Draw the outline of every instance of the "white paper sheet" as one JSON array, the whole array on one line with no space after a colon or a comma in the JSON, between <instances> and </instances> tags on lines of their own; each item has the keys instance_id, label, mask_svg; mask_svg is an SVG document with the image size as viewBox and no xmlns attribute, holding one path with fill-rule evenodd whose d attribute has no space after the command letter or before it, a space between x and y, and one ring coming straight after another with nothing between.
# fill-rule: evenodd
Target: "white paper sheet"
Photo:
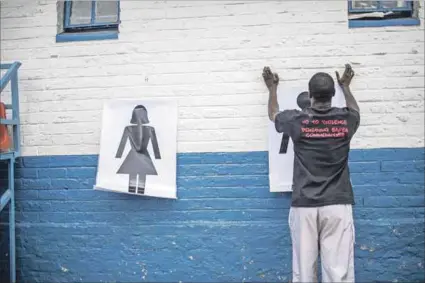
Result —
<instances>
[{"instance_id":1,"label":"white paper sheet","mask_svg":"<svg viewBox=\"0 0 425 283\"><path fill-rule=\"evenodd\" d=\"M177 130L177 102L168 100L111 100L104 105L97 177L94 189L164 198L176 198L176 172ZM130 123L134 109L139 105L146 109L149 123ZM128 134L125 138L125 143L121 157L117 158L117 154L124 132ZM144 114L140 107L137 113ZM155 156L154 146L157 150L157 156ZM133 177L127 174L130 170ZM143 178L147 179L143 186ZM131 182L133 189L129 189ZM130 129L125 132L126 127ZM147 143L147 147L142 145ZM138 172L136 177L134 172ZM157 140L157 146L154 145Z\"/></svg>"}]
</instances>

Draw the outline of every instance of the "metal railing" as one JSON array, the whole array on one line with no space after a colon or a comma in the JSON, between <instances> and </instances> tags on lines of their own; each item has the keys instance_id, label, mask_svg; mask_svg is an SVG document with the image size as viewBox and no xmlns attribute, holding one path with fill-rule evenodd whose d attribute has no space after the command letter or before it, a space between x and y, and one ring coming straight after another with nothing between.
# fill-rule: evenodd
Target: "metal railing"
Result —
<instances>
[{"instance_id":1,"label":"metal railing","mask_svg":"<svg viewBox=\"0 0 425 283\"><path fill-rule=\"evenodd\" d=\"M12 128L12 145L10 149L5 151L0 151L0 160L8 161L8 189L1 195L0 202L0 213L9 203L9 247L10 251L9 255L10 265L10 283L16 283L16 255L15 232L15 202L14 195L15 159L20 156L20 130L19 107L18 76L18 70L21 65L21 62L15 62L11 64L0 64L0 69L8 69L0 81L0 95L4 94L3 90L10 82L11 90L10 92L11 96L11 104L5 104L7 110L11 110L12 112L11 119L0 119L0 126L5 125ZM4 134L8 134L6 130Z\"/></svg>"}]
</instances>

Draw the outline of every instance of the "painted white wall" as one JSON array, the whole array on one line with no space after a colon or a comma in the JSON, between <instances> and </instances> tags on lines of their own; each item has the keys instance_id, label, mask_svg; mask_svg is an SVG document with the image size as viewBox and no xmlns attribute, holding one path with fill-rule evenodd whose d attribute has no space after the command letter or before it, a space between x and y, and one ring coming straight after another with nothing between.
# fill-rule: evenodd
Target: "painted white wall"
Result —
<instances>
[{"instance_id":1,"label":"painted white wall","mask_svg":"<svg viewBox=\"0 0 425 283\"><path fill-rule=\"evenodd\" d=\"M24 155L98 154L100 135L102 101L114 98L140 98L144 97L177 98L179 103L178 152L231 151L267 150L267 91L262 81L261 72L264 65L269 65L279 73L283 84L294 86L306 83L315 72L343 70L344 63L350 62L357 73L352 88L360 104L362 112L362 125L353 142L354 148L405 147L424 146L424 7L420 8L421 26L348 29L346 1L121 1L121 23L119 40L61 43L55 43L57 18L56 1L40 0L1 0L1 62L18 60L23 63L20 72L22 139Z\"/></svg>"}]
</instances>

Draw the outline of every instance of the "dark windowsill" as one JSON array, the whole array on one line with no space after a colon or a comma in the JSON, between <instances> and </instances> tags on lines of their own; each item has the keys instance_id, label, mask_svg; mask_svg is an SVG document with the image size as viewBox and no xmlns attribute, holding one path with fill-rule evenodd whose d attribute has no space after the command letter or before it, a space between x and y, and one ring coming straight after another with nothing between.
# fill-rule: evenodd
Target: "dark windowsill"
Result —
<instances>
[{"instance_id":1,"label":"dark windowsill","mask_svg":"<svg viewBox=\"0 0 425 283\"><path fill-rule=\"evenodd\" d=\"M118 30L113 29L115 30L101 31L96 31L74 32L67 32L61 33L56 35L56 42L65 42L86 41L103 40L107 40L118 39Z\"/></svg>"},{"instance_id":2,"label":"dark windowsill","mask_svg":"<svg viewBox=\"0 0 425 283\"><path fill-rule=\"evenodd\" d=\"M355 28L374 27L378 27L399 26L415 26L420 25L420 19L416 18L400 18L398 19L394 19L372 20L349 20L349 28Z\"/></svg>"}]
</instances>

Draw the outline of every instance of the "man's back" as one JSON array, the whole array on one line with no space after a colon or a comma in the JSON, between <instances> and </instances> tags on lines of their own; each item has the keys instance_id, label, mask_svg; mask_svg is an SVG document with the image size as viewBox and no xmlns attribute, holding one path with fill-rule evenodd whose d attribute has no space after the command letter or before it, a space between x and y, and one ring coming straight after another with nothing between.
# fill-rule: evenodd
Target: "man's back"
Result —
<instances>
[{"instance_id":1,"label":"man's back","mask_svg":"<svg viewBox=\"0 0 425 283\"><path fill-rule=\"evenodd\" d=\"M268 112L270 120L274 122L278 132L291 136L294 143L294 166L292 206L289 212L288 222L291 233L292 247L292 282L318 282L317 261L320 251L322 270L322 282L355 282L354 261L354 244L355 238L352 208L354 202L348 167L348 158L350 146L350 142L360 123L360 109L349 87L354 74L350 65L346 64L344 73L342 77L336 72L337 81L344 94L347 107L343 108L332 108L332 98L335 94L334 79L328 74L321 72L314 74L309 82L309 95L312 106L301 111L297 110L287 110L280 112L277 97L277 87L279 80L277 73L272 73L269 67L265 67L263 71L263 77L269 92Z\"/></svg>"},{"instance_id":2,"label":"man's back","mask_svg":"<svg viewBox=\"0 0 425 283\"><path fill-rule=\"evenodd\" d=\"M289 133L294 143L294 170L293 183L292 206L313 207L337 204L354 204L354 199L349 175L348 160L350 142L359 125L359 113L348 108L331 108L320 110L313 108L307 108L303 111L293 110L282 111L276 118L276 127L278 131L284 130ZM279 128L280 122L285 123L285 127Z\"/></svg>"}]
</instances>

